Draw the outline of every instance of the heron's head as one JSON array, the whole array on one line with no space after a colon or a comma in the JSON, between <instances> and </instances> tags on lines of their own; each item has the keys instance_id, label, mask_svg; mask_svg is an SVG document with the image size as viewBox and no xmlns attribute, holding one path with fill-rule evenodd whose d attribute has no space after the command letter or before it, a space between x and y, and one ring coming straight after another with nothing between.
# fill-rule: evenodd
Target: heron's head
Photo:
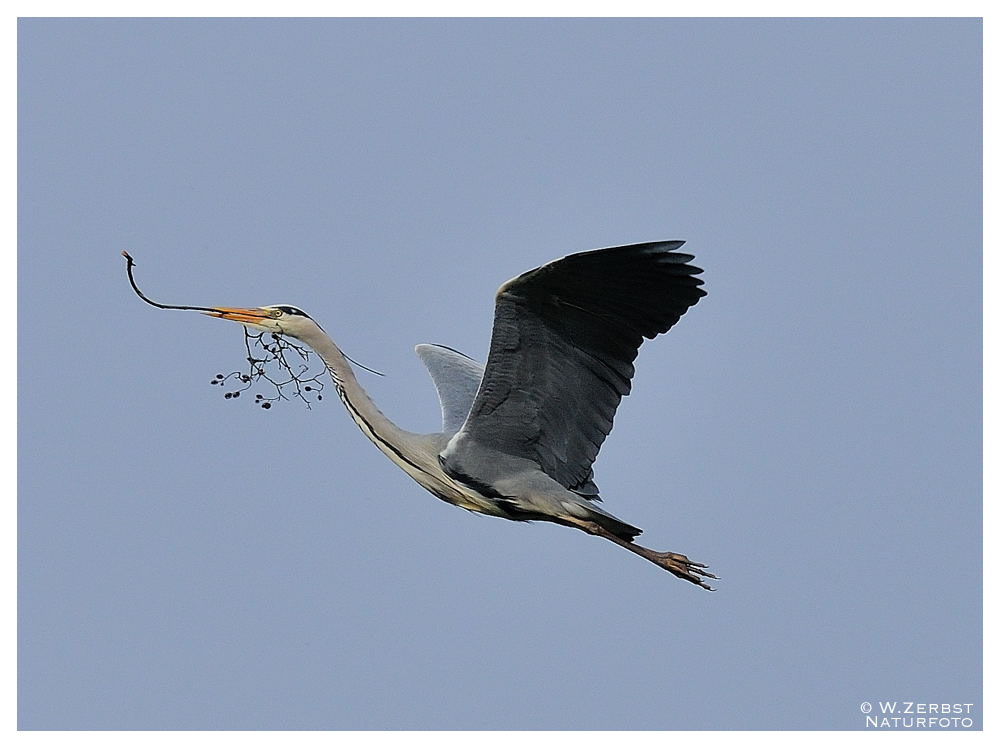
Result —
<instances>
[{"instance_id":1,"label":"heron's head","mask_svg":"<svg viewBox=\"0 0 1000 748\"><path fill-rule=\"evenodd\" d=\"M208 315L241 323L248 328L278 334L282 334L299 339L308 339L310 333L322 329L305 312L291 305L283 304L253 308L236 308L220 307L203 313Z\"/></svg>"}]
</instances>

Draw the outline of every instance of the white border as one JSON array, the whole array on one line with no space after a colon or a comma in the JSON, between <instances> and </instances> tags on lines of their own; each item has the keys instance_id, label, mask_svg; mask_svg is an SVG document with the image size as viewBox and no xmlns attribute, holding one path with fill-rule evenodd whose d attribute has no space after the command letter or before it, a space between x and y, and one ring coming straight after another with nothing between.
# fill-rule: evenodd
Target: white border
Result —
<instances>
[{"instance_id":1,"label":"white border","mask_svg":"<svg viewBox=\"0 0 1000 748\"><path fill-rule=\"evenodd\" d=\"M708 6L675 2L638 2L626 0L612 4L513 0L504 3L416 2L388 2L376 4L287 1L283 3L241 2L154 2L142 3L108 2L87 4L85 14L79 3L61 2L14 3L17 16L246 16L267 17L340 15L345 17L428 16L603 16L748 17L781 16L813 17L886 16L984 17L985 2L817 2L813 3L773 2L753 3L715 2ZM441 732L418 733L327 732L186 732L183 739L193 744L256 746L277 744L329 745L332 740L354 746L394 744L427 738L444 747L466 748L471 741L488 748L515 741L530 746L568 740L577 748L605 747L608 741L626 739L636 748L662 748L667 741L695 747L762 739L777 745L808 743L839 746L844 740L914 745L984 740L985 731L871 731L845 732L689 732L612 734L595 732L554 734L545 732L491 733ZM4 559L8 570L4 577L9 610L3 621L8 645L4 662L8 677L3 695L9 732L16 730L16 522L10 522ZM166 732L18 732L15 739L33 745L98 742L108 745L175 745L178 735ZM9 65L5 81L8 102L14 102L15 112L6 119L10 134L5 170L13 184L2 206L16 247L16 22L7 26ZM984 373L992 374L990 330L995 307L990 294L994 263L984 250ZM9 441L2 455L16 490L16 410L5 431ZM3 295L16 300L16 250L6 252ZM994 689L989 667L985 668L983 722L991 727ZM991 247L990 179L984 171L984 247ZM984 22L984 89L993 69L988 22ZM985 632L995 630L991 589L986 587L984 603ZM990 418L984 421L984 456L995 454L993 433ZM995 497L993 472L984 459L984 495ZM993 499L984 503L984 528L994 528ZM992 110L992 96L986 96L984 112L985 132L991 132ZM985 567L992 569L995 555L990 544L985 544ZM984 389L984 417L993 413L993 400ZM992 664L994 649L986 637L984 652L986 664ZM984 142L984 164L988 164L991 151ZM928 563L937 563L932 549L928 549ZM963 570L955 570L958 584Z\"/></svg>"},{"instance_id":2,"label":"white border","mask_svg":"<svg viewBox=\"0 0 1000 748\"><path fill-rule=\"evenodd\" d=\"M873 17L896 16L925 17L982 17L987 3L960 0L950 3L921 1L886 0L830 2L792 2L788 0L774 0L752 3L723 0L709 3L681 2L677 0L622 0L618 2L571 2L567 0L510 0L506 2L462 2L456 0L390 0L383 2L320 2L316 0L289 0L279 3L250 0L243 2L212 0L201 2L182 0L170 3L154 0L144 3L115 1L75 3L63 0L48 2L14 2L13 6L20 17L74 16L191 17L219 16L234 17L399 17L751 17L791 16L796 17Z\"/></svg>"}]
</instances>

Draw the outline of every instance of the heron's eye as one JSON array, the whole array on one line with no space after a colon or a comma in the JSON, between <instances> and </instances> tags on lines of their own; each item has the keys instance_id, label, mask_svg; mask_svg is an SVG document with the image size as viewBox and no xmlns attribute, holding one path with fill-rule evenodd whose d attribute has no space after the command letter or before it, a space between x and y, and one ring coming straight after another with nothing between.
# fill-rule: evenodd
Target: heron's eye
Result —
<instances>
[{"instance_id":1,"label":"heron's eye","mask_svg":"<svg viewBox=\"0 0 1000 748\"><path fill-rule=\"evenodd\" d=\"M283 312L279 309L271 309L269 312L269 318L278 318L282 316Z\"/></svg>"}]
</instances>

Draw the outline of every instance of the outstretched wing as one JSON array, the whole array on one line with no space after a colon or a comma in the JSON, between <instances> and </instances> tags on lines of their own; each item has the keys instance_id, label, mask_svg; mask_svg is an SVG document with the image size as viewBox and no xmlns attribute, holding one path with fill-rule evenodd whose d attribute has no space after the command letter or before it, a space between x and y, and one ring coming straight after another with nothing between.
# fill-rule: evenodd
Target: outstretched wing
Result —
<instances>
[{"instance_id":1,"label":"outstretched wing","mask_svg":"<svg viewBox=\"0 0 1000 748\"><path fill-rule=\"evenodd\" d=\"M642 340L667 331L704 295L698 269L688 263L694 256L674 251L684 242L670 241L615 247L574 254L529 271L502 285L497 294L492 340L484 378L460 435L492 450L533 460L554 480L588 498L597 497L591 466L610 429L621 398L630 391L635 359Z\"/></svg>"},{"instance_id":2,"label":"outstretched wing","mask_svg":"<svg viewBox=\"0 0 1000 748\"><path fill-rule=\"evenodd\" d=\"M414 347L417 354L428 370L438 393L442 414L442 432L452 434L459 430L467 418L483 376L483 366L474 360L455 350L444 346L429 344L420 344Z\"/></svg>"}]
</instances>

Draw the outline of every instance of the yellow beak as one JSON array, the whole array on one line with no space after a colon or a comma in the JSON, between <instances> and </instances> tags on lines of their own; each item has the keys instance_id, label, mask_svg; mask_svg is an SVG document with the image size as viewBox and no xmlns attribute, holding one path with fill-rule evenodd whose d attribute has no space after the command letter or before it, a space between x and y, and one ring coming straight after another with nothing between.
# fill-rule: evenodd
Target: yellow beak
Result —
<instances>
[{"instance_id":1,"label":"yellow beak","mask_svg":"<svg viewBox=\"0 0 1000 748\"><path fill-rule=\"evenodd\" d=\"M209 312L202 312L206 315L238 322L243 323L256 323L263 319L269 318L270 314L268 310L257 308L231 308L221 307Z\"/></svg>"}]
</instances>

